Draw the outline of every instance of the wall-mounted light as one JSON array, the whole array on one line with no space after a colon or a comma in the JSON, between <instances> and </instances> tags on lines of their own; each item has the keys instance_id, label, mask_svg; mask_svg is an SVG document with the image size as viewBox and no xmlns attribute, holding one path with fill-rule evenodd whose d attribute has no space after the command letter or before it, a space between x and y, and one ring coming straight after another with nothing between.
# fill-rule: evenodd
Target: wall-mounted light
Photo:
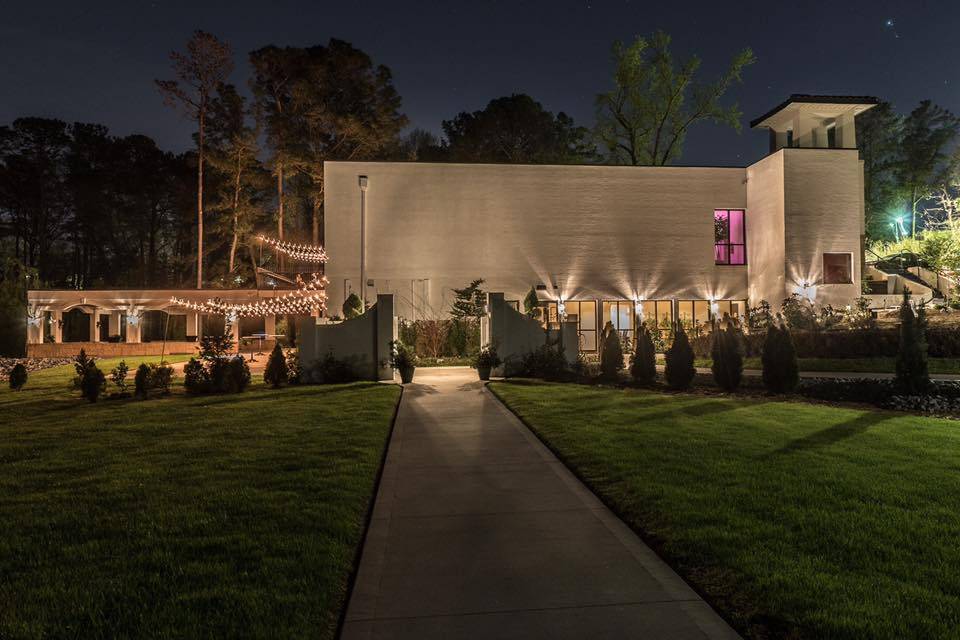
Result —
<instances>
[{"instance_id":1,"label":"wall-mounted light","mask_svg":"<svg viewBox=\"0 0 960 640\"><path fill-rule=\"evenodd\" d=\"M719 306L718 302L714 299L710 298L710 308L711 312L715 317L719 312Z\"/></svg>"}]
</instances>

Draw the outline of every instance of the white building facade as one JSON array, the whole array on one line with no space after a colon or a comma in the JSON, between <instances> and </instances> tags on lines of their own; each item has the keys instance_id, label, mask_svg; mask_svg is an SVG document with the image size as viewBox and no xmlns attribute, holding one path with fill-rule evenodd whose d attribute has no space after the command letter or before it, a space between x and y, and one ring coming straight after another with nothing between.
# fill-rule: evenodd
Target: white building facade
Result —
<instances>
[{"instance_id":1,"label":"white building facade","mask_svg":"<svg viewBox=\"0 0 960 640\"><path fill-rule=\"evenodd\" d=\"M763 299L775 306L796 292L818 304L846 305L860 295L864 210L863 169L856 146L854 117L876 104L876 98L829 96L794 96L751 125L770 130L771 154L748 167L656 167L338 162L325 163L325 233L331 314L352 291L369 301L382 292L395 294L399 315L411 319L443 317L449 310L455 289L482 277L484 290L501 292L519 304L533 287L550 320L562 313L580 322L582 349L595 350L597 330L608 321L629 334L637 320L680 321L696 328L725 313L740 315Z\"/></svg>"}]
</instances>

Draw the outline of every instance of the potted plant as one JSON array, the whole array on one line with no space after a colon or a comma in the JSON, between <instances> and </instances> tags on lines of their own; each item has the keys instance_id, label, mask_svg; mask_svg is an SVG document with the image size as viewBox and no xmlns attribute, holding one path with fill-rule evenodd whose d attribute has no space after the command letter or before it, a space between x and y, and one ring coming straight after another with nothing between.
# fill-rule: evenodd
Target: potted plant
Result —
<instances>
[{"instance_id":1,"label":"potted plant","mask_svg":"<svg viewBox=\"0 0 960 640\"><path fill-rule=\"evenodd\" d=\"M391 341L391 356L390 363L392 368L399 371L402 383L405 384L412 382L417 362L417 357L411 348L399 341Z\"/></svg>"},{"instance_id":2,"label":"potted plant","mask_svg":"<svg viewBox=\"0 0 960 640\"><path fill-rule=\"evenodd\" d=\"M497 353L495 347L491 346L487 346L479 350L474 359L474 367L478 370L479 379L485 381L489 380L492 369L498 367L502 362Z\"/></svg>"}]
</instances>

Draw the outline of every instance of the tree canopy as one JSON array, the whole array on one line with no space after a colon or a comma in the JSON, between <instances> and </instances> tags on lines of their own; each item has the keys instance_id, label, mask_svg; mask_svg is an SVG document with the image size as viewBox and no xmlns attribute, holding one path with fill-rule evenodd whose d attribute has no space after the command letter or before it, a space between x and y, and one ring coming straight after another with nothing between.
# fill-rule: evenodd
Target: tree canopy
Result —
<instances>
[{"instance_id":1,"label":"tree canopy","mask_svg":"<svg viewBox=\"0 0 960 640\"><path fill-rule=\"evenodd\" d=\"M596 97L596 138L606 151L606 160L613 164L646 165L667 165L680 157L685 139L692 127L701 122L710 121L729 126L739 131L741 114L736 102L724 106L722 100L733 85L741 83L744 69L756 61L751 49L745 48L736 55L725 72L711 82L701 82L696 78L702 61L695 54L681 61L676 61L670 49L671 37L659 30L650 38L639 37L632 43L614 42L612 54L614 65L613 89Z\"/></svg>"},{"instance_id":2,"label":"tree canopy","mask_svg":"<svg viewBox=\"0 0 960 640\"><path fill-rule=\"evenodd\" d=\"M537 101L524 93L492 99L484 109L472 112L461 112L451 120L443 121L442 126L445 138L444 153L447 159L456 162L565 164L589 161L595 156L588 140L588 129L577 126L569 116L562 112L555 114L547 110Z\"/></svg>"}]
</instances>

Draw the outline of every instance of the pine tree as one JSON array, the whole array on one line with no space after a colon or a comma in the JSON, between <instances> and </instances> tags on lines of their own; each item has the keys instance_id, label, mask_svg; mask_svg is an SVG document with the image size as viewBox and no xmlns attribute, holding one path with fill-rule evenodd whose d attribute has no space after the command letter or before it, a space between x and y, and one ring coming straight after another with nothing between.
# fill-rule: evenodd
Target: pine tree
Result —
<instances>
[{"instance_id":1,"label":"pine tree","mask_svg":"<svg viewBox=\"0 0 960 640\"><path fill-rule=\"evenodd\" d=\"M793 391L799 383L799 370L795 348L790 331L786 327L773 324L768 328L765 339L761 358L762 362L762 376L764 385L770 393L788 393Z\"/></svg>"},{"instance_id":2,"label":"pine tree","mask_svg":"<svg viewBox=\"0 0 960 640\"><path fill-rule=\"evenodd\" d=\"M455 297L450 313L451 317L455 319L471 319L480 318L484 315L485 295L480 286L484 283L484 279L475 279L466 288L458 289L453 289Z\"/></svg>"},{"instance_id":3,"label":"pine tree","mask_svg":"<svg viewBox=\"0 0 960 640\"><path fill-rule=\"evenodd\" d=\"M928 370L927 355L927 346L925 334L925 313L922 306L915 315L909 300L909 292L904 291L903 300L900 310L900 335L896 365L896 373L894 385L898 392L908 395L918 395L927 391L931 384Z\"/></svg>"},{"instance_id":4,"label":"pine tree","mask_svg":"<svg viewBox=\"0 0 960 640\"><path fill-rule=\"evenodd\" d=\"M634 354L630 372L634 380L640 385L649 386L653 385L656 379L656 354L651 333L645 323L641 323L638 330Z\"/></svg>"},{"instance_id":5,"label":"pine tree","mask_svg":"<svg viewBox=\"0 0 960 640\"><path fill-rule=\"evenodd\" d=\"M678 390L688 389L691 385L696 373L694 366L694 354L688 338L681 324L678 323L673 343L666 353L665 377L670 388Z\"/></svg>"},{"instance_id":6,"label":"pine tree","mask_svg":"<svg viewBox=\"0 0 960 640\"><path fill-rule=\"evenodd\" d=\"M741 382L743 367L743 357L742 336L740 331L731 321L725 330L716 329L713 333L713 340L711 352L712 360L712 371L714 379L718 386L728 392L736 390Z\"/></svg>"},{"instance_id":7,"label":"pine tree","mask_svg":"<svg viewBox=\"0 0 960 640\"><path fill-rule=\"evenodd\" d=\"M619 377L619 373L624 367L624 358L621 341L618 332L614 331L609 334L602 344L600 358L600 368L602 377L608 380L615 380Z\"/></svg>"},{"instance_id":8,"label":"pine tree","mask_svg":"<svg viewBox=\"0 0 960 640\"><path fill-rule=\"evenodd\" d=\"M535 289L531 287L524 300L523 305L525 314L531 317L535 316L539 305L539 300Z\"/></svg>"},{"instance_id":9,"label":"pine tree","mask_svg":"<svg viewBox=\"0 0 960 640\"><path fill-rule=\"evenodd\" d=\"M285 356L279 341L275 345L269 357L267 365L264 372L264 381L273 388L278 388L288 381L288 371Z\"/></svg>"}]
</instances>

